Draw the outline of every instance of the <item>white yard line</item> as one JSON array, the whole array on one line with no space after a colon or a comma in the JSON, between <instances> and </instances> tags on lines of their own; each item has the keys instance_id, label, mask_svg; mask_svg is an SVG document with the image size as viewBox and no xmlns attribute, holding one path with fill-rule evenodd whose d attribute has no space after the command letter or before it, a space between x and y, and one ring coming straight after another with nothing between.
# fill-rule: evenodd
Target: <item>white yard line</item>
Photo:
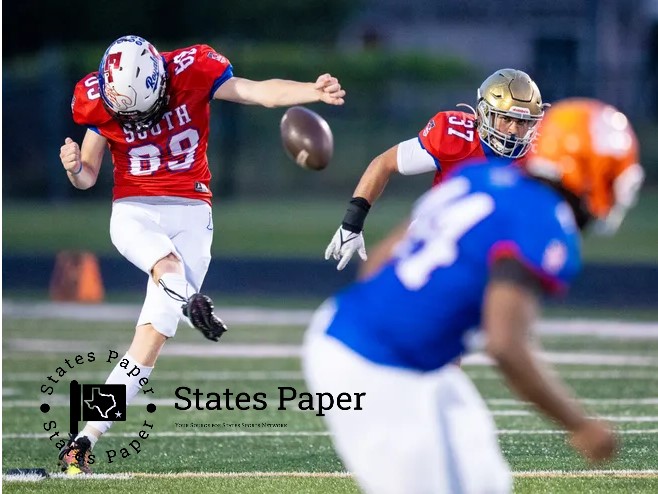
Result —
<instances>
[{"instance_id":1,"label":"white yard line","mask_svg":"<svg viewBox=\"0 0 658 494\"><path fill-rule=\"evenodd\" d=\"M80 481L89 480L128 480L133 479L141 474L122 473L108 474L78 475L73 476L62 473L50 473L48 478L35 474L6 474L2 475L2 480L8 482L36 482L51 479Z\"/></svg>"},{"instance_id":2,"label":"white yard line","mask_svg":"<svg viewBox=\"0 0 658 494\"><path fill-rule=\"evenodd\" d=\"M134 304L83 304L44 302L39 303L14 301L5 299L2 304L3 317L13 319L59 319L84 321L125 322L133 323L138 317L141 306ZM595 335L601 337L632 339L658 339L658 322L637 322L606 320L578 319L552 319L539 322L537 329L540 333L560 335ZM293 310L256 307L218 307L217 311L229 325L234 324L270 326L295 325L304 326L308 324L313 313L313 310L297 309Z\"/></svg>"},{"instance_id":3,"label":"white yard line","mask_svg":"<svg viewBox=\"0 0 658 494\"><path fill-rule=\"evenodd\" d=\"M128 406L133 407L143 407L149 404L153 404L157 406L172 407L176 404L181 405L181 401L171 398L150 398L142 396L136 396ZM2 408L39 408L44 401L30 400L14 400L2 399ZM69 398L65 395L51 395L46 401L51 408L60 407L69 407ZM314 412L311 410L299 410L299 404L285 403L285 411L305 411ZM264 401L269 408L278 410L280 404L279 400L268 399ZM237 413L243 413L239 410L233 410ZM205 402L202 398L201 402Z\"/></svg>"},{"instance_id":4,"label":"white yard line","mask_svg":"<svg viewBox=\"0 0 658 494\"><path fill-rule=\"evenodd\" d=\"M611 422L622 423L658 423L658 416L652 415L619 415L615 416L603 416L602 418ZM169 398L155 398L149 399L142 397L137 397L128 405L131 407L143 407L148 404L154 404L158 406L172 407L180 401ZM495 409L490 410L491 416L508 417L533 417L538 414L529 410L517 409ZM2 408L16 408L37 409L42 403L41 401L31 400L8 400L4 399L2 403ZM68 397L61 395L54 395L49 398L49 404L52 408L69 406ZM316 413L312 410L301 410L299 407L292 404L286 404L286 411ZM279 411L278 408L280 404L278 400L265 400L268 406ZM588 400L588 404L592 402L598 400ZM519 406L524 403L518 402ZM633 403L636 405L641 403Z\"/></svg>"},{"instance_id":5,"label":"white yard line","mask_svg":"<svg viewBox=\"0 0 658 494\"><path fill-rule=\"evenodd\" d=\"M162 351L163 356L180 356L201 358L226 357L255 358L299 358L301 354L301 346L289 344L227 344L209 345L201 343L192 344L171 342L165 345ZM605 365L628 366L658 366L658 357L641 355L604 353L604 354L573 352L546 352L541 355L546 360L555 364L590 365L594 366ZM89 342L73 340L12 338L5 340L6 351L13 352L58 353L70 354L88 352L90 348ZM465 356L462 361L464 365L483 366L489 366L493 365L491 358L481 353L476 353Z\"/></svg>"},{"instance_id":6,"label":"white yard line","mask_svg":"<svg viewBox=\"0 0 658 494\"><path fill-rule=\"evenodd\" d=\"M658 357L640 355L624 354L602 353L604 354L572 352L545 352L541 354L543 359L553 364L593 366L605 365L626 366L658 366ZM484 366L494 365L492 359L483 353L475 353L465 356L462 360L463 365Z\"/></svg>"},{"instance_id":7,"label":"white yard line","mask_svg":"<svg viewBox=\"0 0 658 494\"><path fill-rule=\"evenodd\" d=\"M245 431L209 431L202 427L197 431L174 431L150 432L148 438L163 438L174 437L178 438L195 437L311 437L318 436L322 437L331 435L326 431L257 431L253 432ZM44 433L13 433L1 435L3 439L40 439L49 438L52 434ZM107 432L102 437L136 438L136 432L123 433L111 432Z\"/></svg>"},{"instance_id":8,"label":"white yard line","mask_svg":"<svg viewBox=\"0 0 658 494\"><path fill-rule=\"evenodd\" d=\"M623 416L601 416L600 418L608 421L613 422L645 423L658 423L658 416Z\"/></svg>"},{"instance_id":9,"label":"white yard line","mask_svg":"<svg viewBox=\"0 0 658 494\"><path fill-rule=\"evenodd\" d=\"M347 478L351 478L352 474L348 472L204 472L150 473L135 472L131 473L99 474L88 475L68 476L62 473L50 473L50 479L80 481L88 481L109 479L116 480L127 480L143 478L152 479L217 478ZM654 478L658 477L658 470L639 470L624 469L620 470L577 470L573 471L553 470L518 471L513 473L513 477L534 478L591 478L595 477ZM9 482L32 482L48 480L34 475L3 475L1 480Z\"/></svg>"},{"instance_id":10,"label":"white yard line","mask_svg":"<svg viewBox=\"0 0 658 494\"><path fill-rule=\"evenodd\" d=\"M210 345L203 343L188 344L184 343L178 343L174 341L166 344L163 349L161 355L166 356L177 356L205 358L224 357L269 358L300 358L302 348L298 345L276 344L221 344ZM16 338L5 340L6 351L15 352L54 353L71 354L79 353L85 354L99 344L76 340L38 339Z\"/></svg>"},{"instance_id":11,"label":"white yard line","mask_svg":"<svg viewBox=\"0 0 658 494\"><path fill-rule=\"evenodd\" d=\"M598 406L620 406L625 407L634 406L654 406L658 405L658 398L618 399L598 399L584 398L579 400L587 405ZM129 406L144 406L150 403L160 406L173 406L177 401L172 398L149 398L141 396L137 396L131 402ZM38 408L45 401L41 400L27 400L3 399L2 404L2 408ZM512 406L521 407L529 405L522 401L511 399L485 399L487 405L491 407L502 406ZM47 398L48 404L52 407L69 407L69 399L68 395L55 394ZM264 400L271 407L279 407L278 400ZM500 415L503 410L496 409L491 412ZM287 409L292 409L293 405L287 405Z\"/></svg>"},{"instance_id":12,"label":"white yard line","mask_svg":"<svg viewBox=\"0 0 658 494\"><path fill-rule=\"evenodd\" d=\"M585 404L592 405L604 405L627 406L648 405L653 406L658 405L658 398L639 398L617 399L601 399L579 398L579 401ZM516 399L506 399L491 398L486 400L488 405L493 406L520 405L524 403Z\"/></svg>"},{"instance_id":13,"label":"white yard line","mask_svg":"<svg viewBox=\"0 0 658 494\"><path fill-rule=\"evenodd\" d=\"M149 438L163 438L174 437L178 438L195 437L239 437L243 438L248 437L323 437L330 436L329 432L323 431L208 431L206 427L200 427L198 431L175 431L149 432ZM563 435L566 433L561 430L545 429L539 429L535 430L527 429L501 429L497 431L497 435ZM42 439L49 438L52 434L44 433L11 433L2 435L2 439ZM622 429L616 432L622 435L639 435L658 434L658 429ZM135 438L136 432L124 433L107 432L103 437Z\"/></svg>"},{"instance_id":14,"label":"white yard line","mask_svg":"<svg viewBox=\"0 0 658 494\"><path fill-rule=\"evenodd\" d=\"M4 299L2 305L3 317L14 319L58 319L82 321L121 322L135 323L141 310L141 305L131 304L86 304L43 302L39 303L25 302L20 302ZM295 309L291 310L256 307L217 307L216 311L227 323L237 325L249 325L253 324L270 326L295 325L303 326L308 325L314 310Z\"/></svg>"},{"instance_id":15,"label":"white yard line","mask_svg":"<svg viewBox=\"0 0 658 494\"><path fill-rule=\"evenodd\" d=\"M567 432L560 430L541 430L519 429L500 429L496 431L498 435L563 435ZM658 434L658 429L630 429L626 430L622 429L616 431L617 434L624 435L633 435Z\"/></svg>"},{"instance_id":16,"label":"white yard line","mask_svg":"<svg viewBox=\"0 0 658 494\"><path fill-rule=\"evenodd\" d=\"M649 380L658 382L658 373L655 371L619 368L614 370L574 371L560 371L560 377L569 380ZM501 380L501 374L494 369L486 369L474 371L470 371L466 365L468 376L473 380Z\"/></svg>"},{"instance_id":17,"label":"white yard line","mask_svg":"<svg viewBox=\"0 0 658 494\"><path fill-rule=\"evenodd\" d=\"M158 370L153 377L158 381L173 381L180 382L192 380L235 381L273 381L296 380L303 380L303 374L299 371L162 371ZM4 372L3 375L5 382L40 382L44 380L44 374L35 372ZM106 380L108 371L79 371L75 369L75 378L80 381L89 382L99 379ZM654 372L653 377L657 376Z\"/></svg>"},{"instance_id":18,"label":"white yard line","mask_svg":"<svg viewBox=\"0 0 658 494\"><path fill-rule=\"evenodd\" d=\"M518 477L551 478L580 478L601 477L624 477L647 478L654 478L658 477L658 470L637 470L623 469L621 470L588 470L568 471L558 470L552 471L550 470L524 471L513 472L513 476Z\"/></svg>"},{"instance_id":19,"label":"white yard line","mask_svg":"<svg viewBox=\"0 0 658 494\"><path fill-rule=\"evenodd\" d=\"M238 381L279 382L296 380L300 381L304 379L302 372L298 371L159 371L153 375L156 381L164 381L183 382L195 380L220 381L234 382ZM654 371L642 371L621 368L616 370L580 371L564 371L559 373L563 379L574 380L578 379L591 380L654 380L658 381L658 373ZM45 377L43 373L31 372L3 372L5 383L27 382L41 383ZM95 380L105 380L107 376L107 371L81 371L75 370L75 378L84 382L91 382ZM482 371L468 371L469 377L474 380L501 380L500 374L493 369L483 369ZM14 396L22 393L22 389L3 387L3 396Z\"/></svg>"},{"instance_id":20,"label":"white yard line","mask_svg":"<svg viewBox=\"0 0 658 494\"><path fill-rule=\"evenodd\" d=\"M608 338L628 340L633 339L648 339L653 340L658 339L658 321L642 322L636 322L616 320L584 319L551 319L549 320L543 320L538 323L537 330L540 334L551 335L565 335L569 336L580 335L587 335L596 336L602 338Z\"/></svg>"}]
</instances>

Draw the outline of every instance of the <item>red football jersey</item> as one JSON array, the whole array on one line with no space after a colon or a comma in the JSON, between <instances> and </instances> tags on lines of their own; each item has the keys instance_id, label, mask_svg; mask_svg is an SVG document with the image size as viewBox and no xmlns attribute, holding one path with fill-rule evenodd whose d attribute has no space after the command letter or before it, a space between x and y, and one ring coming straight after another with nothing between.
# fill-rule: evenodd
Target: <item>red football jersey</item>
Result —
<instances>
[{"instance_id":1,"label":"red football jersey","mask_svg":"<svg viewBox=\"0 0 658 494\"><path fill-rule=\"evenodd\" d=\"M419 133L419 138L423 146L438 162L441 168L435 173L433 185L436 185L442 181L443 174L449 171L457 165L467 160L485 157L485 153L476 128L475 115L459 111L446 111L437 113Z\"/></svg>"},{"instance_id":2,"label":"red football jersey","mask_svg":"<svg viewBox=\"0 0 658 494\"><path fill-rule=\"evenodd\" d=\"M209 133L210 102L214 93L219 86L233 75L230 61L206 45L195 45L190 47L162 53L168 76L167 94L169 98L166 111L161 121L146 131L138 132L125 129L107 113L101 100L96 72L90 74L77 83L72 104L73 118L76 123L92 128L107 139L114 166L113 200L134 196L173 196L204 200L209 203L212 196L209 188L211 177L206 153Z\"/></svg>"}]
</instances>

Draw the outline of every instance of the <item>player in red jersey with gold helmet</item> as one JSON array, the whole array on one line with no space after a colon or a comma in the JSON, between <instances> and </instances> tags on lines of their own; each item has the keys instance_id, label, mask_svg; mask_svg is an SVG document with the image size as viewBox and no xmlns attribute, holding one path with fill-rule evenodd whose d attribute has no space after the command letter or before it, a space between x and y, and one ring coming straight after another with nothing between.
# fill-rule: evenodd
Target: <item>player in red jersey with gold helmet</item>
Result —
<instances>
[{"instance_id":1,"label":"player in red jersey with gold helmet","mask_svg":"<svg viewBox=\"0 0 658 494\"><path fill-rule=\"evenodd\" d=\"M543 116L546 105L542 101L538 87L526 73L513 69L502 69L489 76L478 89L477 100L477 109L470 108L471 112L455 111L438 112L419 133L417 137L401 142L373 159L361 178L354 192L343 221L326 249L325 258L337 260L339 271L345 267L356 251L363 260L367 259L365 244L362 232L365 220L371 206L382 193L391 175L396 172L406 175L434 172L433 186L440 183L443 175L457 165L471 159L494 157L512 160L523 159L536 136L537 125Z\"/></svg>"},{"instance_id":2,"label":"player in red jersey with gold helmet","mask_svg":"<svg viewBox=\"0 0 658 494\"><path fill-rule=\"evenodd\" d=\"M131 346L107 379L107 384L125 384L127 402L131 401L147 381L165 341L175 335L179 320L183 319L209 339L215 341L226 331L226 325L215 315L212 300L199 292L209 265L213 231L210 183L211 175L206 154L209 134L210 100L221 100L272 107L288 106L316 102L342 106L345 92L336 78L327 73L308 83L277 79L255 81L234 76L232 65L226 57L206 45L196 45L160 54L152 44L139 36L123 36L111 44L100 62L99 70L86 76L76 86L71 108L75 122L88 128L81 146L67 137L59 156L71 182L78 189L87 189L95 184L106 147L110 150L114 167L113 203L110 230L112 241L120 253L148 275L147 292ZM98 438L110 428L112 421L88 422L78 437L72 437L60 452L60 465L68 474L89 473L90 452ZM139 373L126 374L125 368L139 369Z\"/></svg>"}]
</instances>

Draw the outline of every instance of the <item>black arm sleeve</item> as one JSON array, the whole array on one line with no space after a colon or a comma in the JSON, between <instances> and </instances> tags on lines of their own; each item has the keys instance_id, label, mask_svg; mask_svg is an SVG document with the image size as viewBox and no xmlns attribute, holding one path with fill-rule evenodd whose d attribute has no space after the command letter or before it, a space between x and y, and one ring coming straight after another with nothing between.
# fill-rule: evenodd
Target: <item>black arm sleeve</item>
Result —
<instances>
[{"instance_id":1,"label":"black arm sleeve","mask_svg":"<svg viewBox=\"0 0 658 494\"><path fill-rule=\"evenodd\" d=\"M517 259L509 257L499 259L495 261L490 270L490 281L505 281L513 283L529 290L540 297L545 291L539 277Z\"/></svg>"}]
</instances>

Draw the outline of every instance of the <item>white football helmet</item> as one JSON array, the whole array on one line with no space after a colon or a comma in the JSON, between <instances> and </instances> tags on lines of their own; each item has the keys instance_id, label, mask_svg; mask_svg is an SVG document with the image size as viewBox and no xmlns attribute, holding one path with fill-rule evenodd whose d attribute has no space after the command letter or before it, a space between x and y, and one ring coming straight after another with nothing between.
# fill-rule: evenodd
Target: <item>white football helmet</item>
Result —
<instances>
[{"instance_id":1,"label":"white football helmet","mask_svg":"<svg viewBox=\"0 0 658 494\"><path fill-rule=\"evenodd\" d=\"M159 122L166 108L166 90L167 76L162 57L153 45L141 37L132 35L119 38L109 46L101 60L98 75L101 98L107 111L122 125L128 129L140 131L147 129Z\"/></svg>"}]
</instances>

